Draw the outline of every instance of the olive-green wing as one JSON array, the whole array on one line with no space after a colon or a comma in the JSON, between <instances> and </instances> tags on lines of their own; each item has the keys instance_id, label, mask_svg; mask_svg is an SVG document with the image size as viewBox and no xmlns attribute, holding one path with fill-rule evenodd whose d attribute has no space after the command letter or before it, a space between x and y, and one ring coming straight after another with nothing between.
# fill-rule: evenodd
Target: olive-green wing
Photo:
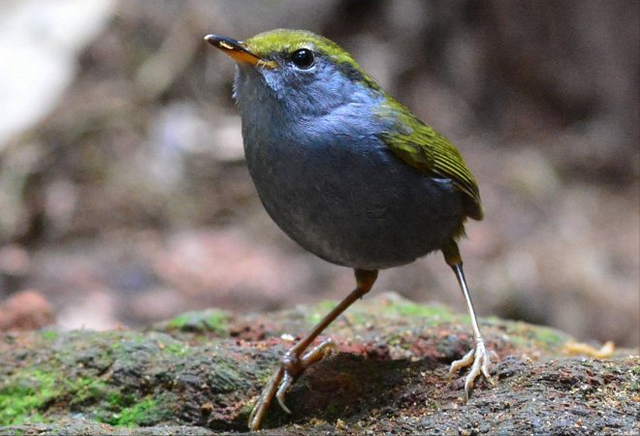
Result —
<instances>
[{"instance_id":1,"label":"olive-green wing","mask_svg":"<svg viewBox=\"0 0 640 436\"><path fill-rule=\"evenodd\" d=\"M395 155L411 166L423 172L450 179L456 188L465 194L465 205L468 216L479 221L483 218L483 212L478 185L459 152L448 140L412 115L405 107L392 100L392 106L385 108L380 114L382 118L388 121L392 120L390 129L382 133L381 137Z\"/></svg>"}]
</instances>

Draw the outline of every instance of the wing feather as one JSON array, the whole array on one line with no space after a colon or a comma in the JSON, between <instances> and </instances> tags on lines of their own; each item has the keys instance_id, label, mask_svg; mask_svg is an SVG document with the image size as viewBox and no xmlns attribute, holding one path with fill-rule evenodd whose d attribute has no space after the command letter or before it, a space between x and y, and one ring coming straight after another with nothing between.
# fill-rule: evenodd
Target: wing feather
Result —
<instances>
[{"instance_id":1,"label":"wing feather","mask_svg":"<svg viewBox=\"0 0 640 436\"><path fill-rule=\"evenodd\" d=\"M480 221L483 217L483 212L479 189L476 181L456 147L441 135L415 117L408 109L391 98L388 104L384 105L379 114L383 120L387 120L389 127L380 136L393 153L406 163L416 169L432 175L450 179L455 187L464 194L467 216Z\"/></svg>"}]
</instances>

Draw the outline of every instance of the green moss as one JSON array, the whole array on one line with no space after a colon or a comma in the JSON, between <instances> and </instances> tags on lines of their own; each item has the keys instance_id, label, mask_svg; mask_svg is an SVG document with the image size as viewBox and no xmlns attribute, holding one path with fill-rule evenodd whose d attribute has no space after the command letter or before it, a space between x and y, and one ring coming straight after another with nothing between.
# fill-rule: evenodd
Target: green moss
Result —
<instances>
[{"instance_id":1,"label":"green moss","mask_svg":"<svg viewBox=\"0 0 640 436\"><path fill-rule=\"evenodd\" d=\"M178 316L169 321L168 326L170 328L178 329L182 329L186 327L191 322L192 318L192 314L190 313L186 313Z\"/></svg>"},{"instance_id":2,"label":"green moss","mask_svg":"<svg viewBox=\"0 0 640 436\"><path fill-rule=\"evenodd\" d=\"M228 335L228 324L229 314L225 312L213 309L199 312L188 312L178 316L169 321L166 326L168 330L174 329L191 332L197 332L212 331L219 335Z\"/></svg>"},{"instance_id":3,"label":"green moss","mask_svg":"<svg viewBox=\"0 0 640 436\"><path fill-rule=\"evenodd\" d=\"M175 317L169 321L167 326L168 328L177 329L181 329L185 327L187 325L191 318L189 313L185 313Z\"/></svg>"},{"instance_id":4,"label":"green moss","mask_svg":"<svg viewBox=\"0 0 640 436\"><path fill-rule=\"evenodd\" d=\"M387 315L391 315L409 318L416 318L431 325L438 325L444 322L449 322L455 319L461 322L465 322L464 316L456 315L449 311L445 306L437 305L421 305L405 300L399 301L389 301L380 309ZM305 322L311 326L315 325L338 304L332 300L324 300L314 306L305 317ZM352 324L362 325L372 318L371 313L371 308L367 306L362 307L358 305L354 305L344 314ZM469 322L468 316L465 321Z\"/></svg>"},{"instance_id":5,"label":"green moss","mask_svg":"<svg viewBox=\"0 0 640 436\"><path fill-rule=\"evenodd\" d=\"M44 408L46 404L60 394L60 387L57 387L55 375L46 373L39 370L35 370L30 373L25 374L21 374L12 380L8 380L7 386L0 389L0 425L16 425L28 422L30 423L43 422L42 416L39 412Z\"/></svg>"},{"instance_id":6,"label":"green moss","mask_svg":"<svg viewBox=\"0 0 640 436\"><path fill-rule=\"evenodd\" d=\"M628 383L628 390L632 392L640 392L640 365L636 365L630 369L630 380Z\"/></svg>"},{"instance_id":7,"label":"green moss","mask_svg":"<svg viewBox=\"0 0 640 436\"><path fill-rule=\"evenodd\" d=\"M93 378L85 377L67 383L67 391L72 394L72 398L69 403L71 408L84 404L101 402L109 388L107 384L101 380Z\"/></svg>"},{"instance_id":8,"label":"green moss","mask_svg":"<svg viewBox=\"0 0 640 436\"><path fill-rule=\"evenodd\" d=\"M214 331L218 333L227 333L228 329L228 314L223 312L215 311L205 318L205 323L209 329Z\"/></svg>"},{"instance_id":9,"label":"green moss","mask_svg":"<svg viewBox=\"0 0 640 436\"><path fill-rule=\"evenodd\" d=\"M128 407L130 405L134 398L132 394L124 394L117 390L114 390L107 393L106 400L106 404L110 407L114 409L120 409Z\"/></svg>"},{"instance_id":10,"label":"green moss","mask_svg":"<svg viewBox=\"0 0 640 436\"><path fill-rule=\"evenodd\" d=\"M310 326L314 326L319 323L322 319L327 314L337 305L336 301L332 300L322 300L313 307L305 316L305 322Z\"/></svg>"},{"instance_id":11,"label":"green moss","mask_svg":"<svg viewBox=\"0 0 640 436\"><path fill-rule=\"evenodd\" d=\"M504 322L503 320L494 315L488 315L490 316L483 317L483 323L487 325L497 326L501 326L505 323Z\"/></svg>"},{"instance_id":12,"label":"green moss","mask_svg":"<svg viewBox=\"0 0 640 436\"><path fill-rule=\"evenodd\" d=\"M175 343L171 343L169 344L165 344L161 347L162 351L178 357L183 357L188 353L189 349L188 345Z\"/></svg>"},{"instance_id":13,"label":"green moss","mask_svg":"<svg viewBox=\"0 0 640 436\"><path fill-rule=\"evenodd\" d=\"M530 340L523 337L517 334L510 334L509 337L509 342L514 346L525 349L530 347L531 345Z\"/></svg>"},{"instance_id":14,"label":"green moss","mask_svg":"<svg viewBox=\"0 0 640 436\"><path fill-rule=\"evenodd\" d=\"M383 309L387 312L385 313L397 315L404 317L413 317L423 319L430 323L437 324L450 321L455 317L446 307L437 305L422 305L407 301L401 301L403 302L392 303Z\"/></svg>"},{"instance_id":15,"label":"green moss","mask_svg":"<svg viewBox=\"0 0 640 436\"><path fill-rule=\"evenodd\" d=\"M88 405L97 405L103 402L110 388L103 380L89 376L75 378L63 375L55 371L34 370L29 372L20 372L4 380L0 393L0 425L17 425L27 423L48 422L53 409L62 403L67 404L71 410L79 410Z\"/></svg>"},{"instance_id":16,"label":"green moss","mask_svg":"<svg viewBox=\"0 0 640 436\"><path fill-rule=\"evenodd\" d=\"M121 426L128 427L149 425L158 421L162 412L155 399L148 397L136 403L130 395L122 395L116 392L112 392L108 397L107 400L111 405L116 406L124 402L129 403L134 403L106 416L99 417L98 420L114 426Z\"/></svg>"},{"instance_id":17,"label":"green moss","mask_svg":"<svg viewBox=\"0 0 640 436\"><path fill-rule=\"evenodd\" d=\"M534 331L537 340L543 342L549 346L558 346L562 344L567 341L567 336L553 329L544 327L536 327Z\"/></svg>"},{"instance_id":18,"label":"green moss","mask_svg":"<svg viewBox=\"0 0 640 436\"><path fill-rule=\"evenodd\" d=\"M523 322L511 322L507 323L503 323L505 330L510 336L510 342L514 345L525 348L530 347L552 349L557 349L563 345L569 338L569 336L551 328L531 325Z\"/></svg>"},{"instance_id":19,"label":"green moss","mask_svg":"<svg viewBox=\"0 0 640 436\"><path fill-rule=\"evenodd\" d=\"M44 331L40 333L42 337L43 338L47 340L55 340L57 337L58 339L58 333L54 331Z\"/></svg>"}]
</instances>

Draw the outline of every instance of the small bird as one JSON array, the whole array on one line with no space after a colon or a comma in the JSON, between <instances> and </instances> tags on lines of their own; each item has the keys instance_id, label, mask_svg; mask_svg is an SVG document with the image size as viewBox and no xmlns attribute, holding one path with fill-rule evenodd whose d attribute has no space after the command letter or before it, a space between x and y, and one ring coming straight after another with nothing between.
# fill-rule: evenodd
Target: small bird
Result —
<instances>
[{"instance_id":1,"label":"small bird","mask_svg":"<svg viewBox=\"0 0 640 436\"><path fill-rule=\"evenodd\" d=\"M467 304L474 335L474 347L462 358L452 363L450 373L472 366L465 380L465 395L467 399L477 377L482 374L489 380L490 357L480 330L463 271L463 264L456 241L463 236L466 218L482 220L483 214L478 185L458 151L448 140L418 119L411 111L387 94L356 62L349 54L327 38L302 30L276 29L242 41L211 34L204 39L232 58L237 63L233 94L242 119L242 132L247 165L260 199L269 215L286 234L310 252L329 262L355 269L356 288L312 329L283 355L280 366L260 396L249 418L249 429L258 430L274 396L285 411L290 412L283 401L288 388L307 367L320 359L335 345L329 340L307 351L321 332L352 304L371 289L380 270L407 264L434 251L440 251L455 274Z\"/></svg>"}]
</instances>

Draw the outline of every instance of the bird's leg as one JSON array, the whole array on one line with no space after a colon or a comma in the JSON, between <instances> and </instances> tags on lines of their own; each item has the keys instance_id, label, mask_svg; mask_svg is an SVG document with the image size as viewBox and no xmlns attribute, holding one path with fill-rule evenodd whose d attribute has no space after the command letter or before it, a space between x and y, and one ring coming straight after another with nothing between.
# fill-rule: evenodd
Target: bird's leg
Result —
<instances>
[{"instance_id":1,"label":"bird's leg","mask_svg":"<svg viewBox=\"0 0 640 436\"><path fill-rule=\"evenodd\" d=\"M285 392L293 382L307 367L321 359L329 349L336 346L330 339L324 342L305 353L307 349L320 334L329 325L352 304L371 289L378 275L378 271L356 269L355 274L357 285L355 289L318 323L312 330L291 348L285 354L281 360L280 368L276 371L263 391L255 405L249 417L249 426L252 431L259 430L262 420L274 397L276 397L280 405L286 412L291 413L284 403Z\"/></svg>"},{"instance_id":2,"label":"bird's leg","mask_svg":"<svg viewBox=\"0 0 640 436\"><path fill-rule=\"evenodd\" d=\"M482 374L488 380L492 382L489 372L489 366L491 362L490 354L487 350L480 329L475 311L463 271L463 264L456 241L451 240L442 250L447 263L453 270L455 274L466 302L471 320L474 334L474 348L472 349L459 360L452 362L450 369L450 375L453 375L463 368L471 366L469 373L465 379L465 399L468 401L470 393L473 387L475 379Z\"/></svg>"}]
</instances>

